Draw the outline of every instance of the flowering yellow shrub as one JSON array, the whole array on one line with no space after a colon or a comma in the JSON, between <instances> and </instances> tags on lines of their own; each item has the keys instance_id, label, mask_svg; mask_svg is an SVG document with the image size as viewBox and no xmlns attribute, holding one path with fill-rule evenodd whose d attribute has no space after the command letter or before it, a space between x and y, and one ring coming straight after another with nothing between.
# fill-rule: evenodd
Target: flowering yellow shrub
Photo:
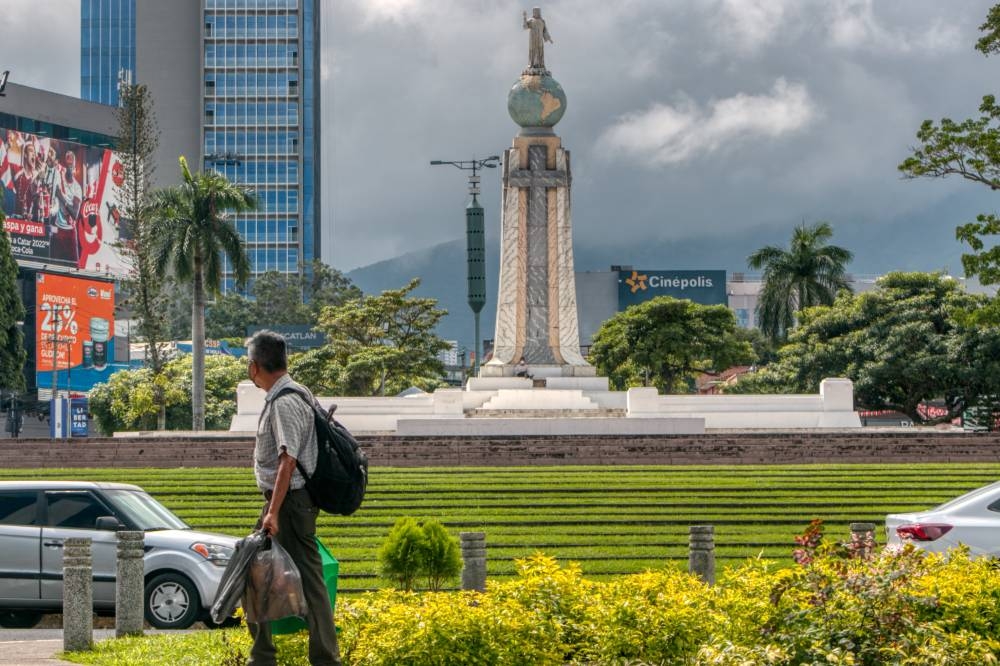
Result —
<instances>
[{"instance_id":1,"label":"flowering yellow shrub","mask_svg":"<svg viewBox=\"0 0 1000 666\"><path fill-rule=\"evenodd\" d=\"M695 577L675 570L661 570L622 577L600 586L589 609L590 625L593 630L583 648L584 663L617 664L630 664L640 660L656 664L689 664L700 646L710 638L717 622L711 603L713 597L708 587Z\"/></svg>"},{"instance_id":2,"label":"flowering yellow shrub","mask_svg":"<svg viewBox=\"0 0 1000 666\"><path fill-rule=\"evenodd\" d=\"M508 664L555 665L564 663L558 641L559 630L555 623L509 599L498 599L474 592L397 595L379 592L359 600L344 603L342 615L342 639L345 662L358 666L409 666L472 665L483 666Z\"/></svg>"},{"instance_id":3,"label":"flowering yellow shrub","mask_svg":"<svg viewBox=\"0 0 1000 666\"><path fill-rule=\"evenodd\" d=\"M345 663L357 666L546 665L587 665L798 666L806 664L865 666L1000 665L1000 570L994 562L971 559L961 550L947 559L910 548L869 552L850 546L822 544L817 526L794 568L779 568L771 562L754 558L721 573L717 584L711 587L683 572L667 568L600 582L584 580L578 564L561 565L541 553L517 562L519 575L515 579L489 583L486 593L414 593L383 591L340 603L337 614Z\"/></svg>"}]
</instances>

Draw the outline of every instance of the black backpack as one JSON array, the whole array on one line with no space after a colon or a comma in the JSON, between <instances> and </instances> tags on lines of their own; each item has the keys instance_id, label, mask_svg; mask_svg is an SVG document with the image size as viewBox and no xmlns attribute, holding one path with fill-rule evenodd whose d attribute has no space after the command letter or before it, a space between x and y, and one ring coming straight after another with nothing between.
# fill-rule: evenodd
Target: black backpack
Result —
<instances>
[{"instance_id":1,"label":"black backpack","mask_svg":"<svg viewBox=\"0 0 1000 666\"><path fill-rule=\"evenodd\" d=\"M313 411L318 448L316 467L311 477L297 459L297 467L306 483L306 488L313 502L322 510L332 514L351 515L360 507L366 491L368 476L368 459L348 429L332 418L334 407L326 414L314 401L310 406ZM294 392L309 404L305 395L292 388L286 388L279 392L278 397L288 392Z\"/></svg>"}]
</instances>

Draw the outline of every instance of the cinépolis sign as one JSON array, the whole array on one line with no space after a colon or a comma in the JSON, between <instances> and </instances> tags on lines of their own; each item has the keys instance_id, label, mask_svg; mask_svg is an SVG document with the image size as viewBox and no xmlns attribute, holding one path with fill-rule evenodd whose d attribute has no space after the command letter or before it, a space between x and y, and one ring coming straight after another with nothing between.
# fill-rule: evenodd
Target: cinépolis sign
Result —
<instances>
[{"instance_id":1,"label":"cin\u00e9polis sign","mask_svg":"<svg viewBox=\"0 0 1000 666\"><path fill-rule=\"evenodd\" d=\"M623 270L618 272L618 307L620 311L631 305L637 304L659 296L669 296L681 299L687 299L702 304L711 305L716 304L727 305L726 282L726 272L722 270L695 271L691 270Z\"/></svg>"}]
</instances>

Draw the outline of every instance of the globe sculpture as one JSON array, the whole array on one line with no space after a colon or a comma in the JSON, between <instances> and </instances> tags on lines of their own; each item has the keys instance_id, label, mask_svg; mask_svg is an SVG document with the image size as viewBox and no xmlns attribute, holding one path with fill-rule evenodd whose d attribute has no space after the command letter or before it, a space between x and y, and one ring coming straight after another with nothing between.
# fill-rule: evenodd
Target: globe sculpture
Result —
<instances>
[{"instance_id":1,"label":"globe sculpture","mask_svg":"<svg viewBox=\"0 0 1000 666\"><path fill-rule=\"evenodd\" d=\"M513 121L523 128L551 128L559 122L565 112L567 101L566 96L560 84L548 74L524 74L508 93L508 111Z\"/></svg>"}]
</instances>

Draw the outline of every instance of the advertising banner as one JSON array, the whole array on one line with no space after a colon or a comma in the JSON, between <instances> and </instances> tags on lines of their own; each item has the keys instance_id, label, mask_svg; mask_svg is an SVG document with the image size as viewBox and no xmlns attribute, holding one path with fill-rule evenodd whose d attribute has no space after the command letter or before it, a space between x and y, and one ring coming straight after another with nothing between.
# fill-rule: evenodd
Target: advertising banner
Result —
<instances>
[{"instance_id":1,"label":"advertising banner","mask_svg":"<svg viewBox=\"0 0 1000 666\"><path fill-rule=\"evenodd\" d=\"M58 372L57 389L86 392L96 383L107 381L114 370L111 363L113 359L114 283L43 273L36 273L36 354L37 387L53 388L53 372Z\"/></svg>"},{"instance_id":2,"label":"advertising banner","mask_svg":"<svg viewBox=\"0 0 1000 666\"><path fill-rule=\"evenodd\" d=\"M66 267L78 270L121 277L128 273L128 265L121 246L128 234L119 212L124 172L119 158L113 151L11 130L0 129L0 204L6 217L4 228L10 235L13 255L21 263Z\"/></svg>"},{"instance_id":3,"label":"advertising banner","mask_svg":"<svg viewBox=\"0 0 1000 666\"><path fill-rule=\"evenodd\" d=\"M618 310L622 311L629 306L643 302L659 296L669 296L679 299L686 299L705 305L728 305L726 289L726 272L722 270L694 271L690 270L656 271L642 270L619 271L618 281L619 285Z\"/></svg>"},{"instance_id":4,"label":"advertising banner","mask_svg":"<svg viewBox=\"0 0 1000 666\"><path fill-rule=\"evenodd\" d=\"M89 431L88 417L89 409L89 402L87 398L82 398L74 397L71 401L71 406L70 410L71 418L71 436L75 438L78 437L89 437Z\"/></svg>"}]
</instances>

